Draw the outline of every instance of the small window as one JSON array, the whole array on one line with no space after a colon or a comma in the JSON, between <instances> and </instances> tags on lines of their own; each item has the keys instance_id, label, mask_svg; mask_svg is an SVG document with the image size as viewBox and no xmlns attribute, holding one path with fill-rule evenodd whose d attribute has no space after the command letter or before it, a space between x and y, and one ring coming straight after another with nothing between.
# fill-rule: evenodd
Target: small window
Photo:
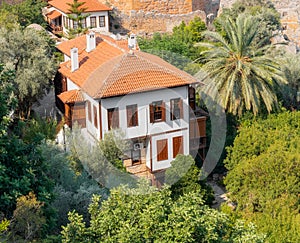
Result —
<instances>
[{"instance_id":1,"label":"small window","mask_svg":"<svg viewBox=\"0 0 300 243\"><path fill-rule=\"evenodd\" d=\"M89 123L90 122L92 122L91 108L91 102L89 101L87 101L88 116Z\"/></svg>"},{"instance_id":2,"label":"small window","mask_svg":"<svg viewBox=\"0 0 300 243\"><path fill-rule=\"evenodd\" d=\"M127 126L130 127L138 126L138 115L137 106L136 104L134 105L126 106L127 116Z\"/></svg>"},{"instance_id":3,"label":"small window","mask_svg":"<svg viewBox=\"0 0 300 243\"><path fill-rule=\"evenodd\" d=\"M83 29L87 27L86 24L86 18L85 18L80 21L81 27L82 29L83 27Z\"/></svg>"},{"instance_id":4,"label":"small window","mask_svg":"<svg viewBox=\"0 0 300 243\"><path fill-rule=\"evenodd\" d=\"M99 16L99 27L105 27L105 16Z\"/></svg>"},{"instance_id":5,"label":"small window","mask_svg":"<svg viewBox=\"0 0 300 243\"><path fill-rule=\"evenodd\" d=\"M73 20L73 29L78 29L78 22Z\"/></svg>"},{"instance_id":6,"label":"small window","mask_svg":"<svg viewBox=\"0 0 300 243\"><path fill-rule=\"evenodd\" d=\"M96 26L96 17L90 17L90 26L91 28L95 28Z\"/></svg>"},{"instance_id":7,"label":"small window","mask_svg":"<svg viewBox=\"0 0 300 243\"><path fill-rule=\"evenodd\" d=\"M155 101L157 102L153 102L150 106L150 122L152 123L156 122L165 121L165 106L163 101Z\"/></svg>"},{"instance_id":8,"label":"small window","mask_svg":"<svg viewBox=\"0 0 300 243\"><path fill-rule=\"evenodd\" d=\"M119 109L117 108L112 108L107 110L108 112L108 129L110 130L114 128L118 128L119 126Z\"/></svg>"},{"instance_id":9,"label":"small window","mask_svg":"<svg viewBox=\"0 0 300 243\"><path fill-rule=\"evenodd\" d=\"M170 114L171 120L174 120L183 118L183 110L182 99L178 98L174 99L171 99L170 102Z\"/></svg>"},{"instance_id":10,"label":"small window","mask_svg":"<svg viewBox=\"0 0 300 243\"><path fill-rule=\"evenodd\" d=\"M98 121L97 116L98 118L97 113L97 107L95 106L93 106L93 110L94 120L94 125L97 129L98 127Z\"/></svg>"},{"instance_id":11,"label":"small window","mask_svg":"<svg viewBox=\"0 0 300 243\"><path fill-rule=\"evenodd\" d=\"M160 140L157 140L157 161L169 160L168 159L168 139L164 139Z\"/></svg>"}]
</instances>

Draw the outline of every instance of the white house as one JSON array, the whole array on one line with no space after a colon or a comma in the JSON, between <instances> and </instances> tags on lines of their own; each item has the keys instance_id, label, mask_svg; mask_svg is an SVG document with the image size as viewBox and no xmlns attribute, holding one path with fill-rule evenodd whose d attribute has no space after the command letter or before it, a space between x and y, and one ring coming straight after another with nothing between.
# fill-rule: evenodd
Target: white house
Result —
<instances>
[{"instance_id":1,"label":"white house","mask_svg":"<svg viewBox=\"0 0 300 243\"><path fill-rule=\"evenodd\" d=\"M78 27L78 23L72 20L68 16L70 13L70 8L71 8L69 4L73 4L73 0L48 0L48 5L44 10L44 14L47 20L54 32L61 31L66 34L68 33L68 29L73 29ZM109 32L109 19L108 14L111 9L97 0L83 0L84 4L79 8L84 10L84 14L86 17L81 23L83 28L89 28L95 31L100 32Z\"/></svg>"},{"instance_id":2,"label":"white house","mask_svg":"<svg viewBox=\"0 0 300 243\"><path fill-rule=\"evenodd\" d=\"M58 48L65 56L65 61L60 66L55 82L57 101L57 105L64 114L68 125L72 127L72 122L77 121L87 132L92 138L98 140L102 139L107 131L114 128L121 128L128 140L132 141L132 147L124 161L127 167L143 164L149 173L154 174L170 167L170 162L179 154L189 154L193 151L198 152L200 147L200 156L204 156L204 149L206 145L206 139L205 126L206 116L200 114L196 115L195 96L194 86L198 83L192 76L180 70L156 56L137 50L129 49L127 40L115 40L109 37L91 32L85 36L81 36L69 41L61 43Z\"/></svg>"}]
</instances>

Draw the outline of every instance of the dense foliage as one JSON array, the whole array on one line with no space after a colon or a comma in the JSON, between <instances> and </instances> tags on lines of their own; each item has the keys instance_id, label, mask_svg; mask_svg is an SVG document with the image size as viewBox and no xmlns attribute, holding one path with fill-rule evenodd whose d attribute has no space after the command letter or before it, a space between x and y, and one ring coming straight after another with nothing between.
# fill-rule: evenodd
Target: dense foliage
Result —
<instances>
[{"instance_id":1,"label":"dense foliage","mask_svg":"<svg viewBox=\"0 0 300 243\"><path fill-rule=\"evenodd\" d=\"M42 25L42 26L46 27L46 23L42 14L42 8L46 6L46 2L42 0L25 0L23 1L18 2L20 3L12 4L6 4L4 0L0 7L0 26L4 27L3 26L11 28L16 26L19 25L22 27L26 27L31 24L34 23Z\"/></svg>"},{"instance_id":2,"label":"dense foliage","mask_svg":"<svg viewBox=\"0 0 300 243\"><path fill-rule=\"evenodd\" d=\"M284 112L277 115L271 115L266 119L255 119L251 121L247 120L242 125L232 147L228 148L228 156L225 162L229 171L225 181L227 189L230 193L230 198L237 203L237 212L241 214L245 219L250 220L256 223L261 231L267 233L269 242L296 242L299 237L300 232L298 227L300 218L299 211L300 179L300 112Z\"/></svg>"},{"instance_id":3,"label":"dense foliage","mask_svg":"<svg viewBox=\"0 0 300 243\"><path fill-rule=\"evenodd\" d=\"M211 205L214 198L211 188L207 185L205 180L201 180L201 171L195 164L195 162L191 155L188 156L179 154L171 163L171 167L166 170L165 175L165 183L170 185L170 189L172 193L171 195L175 200L184 194L193 192L197 193L201 195L205 203Z\"/></svg>"},{"instance_id":4,"label":"dense foliage","mask_svg":"<svg viewBox=\"0 0 300 243\"><path fill-rule=\"evenodd\" d=\"M203 36L202 32L206 30L206 25L199 17L195 17L194 19L187 24L183 22L178 26L174 27L172 34L165 34L155 33L151 39L147 39L147 38L139 40L139 48L144 51L157 55L172 64L191 73L195 73L195 71L199 65L191 63L199 56L201 49L193 45L197 42L203 40Z\"/></svg>"},{"instance_id":5,"label":"dense foliage","mask_svg":"<svg viewBox=\"0 0 300 243\"><path fill-rule=\"evenodd\" d=\"M208 50L202 52L205 64L202 68L206 73L206 77L205 81L207 85L203 87L204 92L210 95L215 99L219 100L220 104L230 113L242 115L245 110L250 110L256 115L266 109L269 113L277 107L277 99L275 89L279 82L285 82L279 66L266 52L270 47L267 45L260 47L254 41L257 36L259 27L259 22L252 16L241 14L234 20L230 18L221 23L227 38L223 38L221 34L214 32L206 32L206 35L216 42L210 43L199 43L199 45L208 47Z\"/></svg>"},{"instance_id":6,"label":"dense foliage","mask_svg":"<svg viewBox=\"0 0 300 243\"><path fill-rule=\"evenodd\" d=\"M19 116L28 118L30 115L31 108L34 102L45 95L46 90L50 88L50 83L57 69L57 65L53 54L54 48L54 44L50 39L46 32L41 31L37 31L31 28L27 28L23 30L18 28L11 30L0 28L0 62L4 63L5 67L15 72L15 77L13 80L15 91L18 101L18 110L16 110Z\"/></svg>"},{"instance_id":7,"label":"dense foliage","mask_svg":"<svg viewBox=\"0 0 300 243\"><path fill-rule=\"evenodd\" d=\"M274 31L279 30L281 25L280 22L280 15L275 8L272 3L268 0L238 0L233 4L231 8L226 8L222 11L221 15L216 18L214 22L217 31L222 34L226 39L227 35L224 31L222 24L229 17L235 20L241 13L253 16L255 21L259 22L259 26L257 30L257 34L253 42L260 47L271 43L271 37L274 36Z\"/></svg>"},{"instance_id":8,"label":"dense foliage","mask_svg":"<svg viewBox=\"0 0 300 243\"><path fill-rule=\"evenodd\" d=\"M253 225L246 226L242 221L230 222L225 215L204 205L200 196L194 193L190 193L184 194L176 200L172 199L170 190L166 188L159 191L155 188L150 186L146 183L141 183L136 189L129 189L123 186L112 190L109 198L99 206L99 197L95 196L92 203L89 208L91 219L87 227L82 220L82 216L73 211L69 215L70 223L63 228L62 234L63 242L225 242L263 242L263 237L257 234Z\"/></svg>"}]
</instances>

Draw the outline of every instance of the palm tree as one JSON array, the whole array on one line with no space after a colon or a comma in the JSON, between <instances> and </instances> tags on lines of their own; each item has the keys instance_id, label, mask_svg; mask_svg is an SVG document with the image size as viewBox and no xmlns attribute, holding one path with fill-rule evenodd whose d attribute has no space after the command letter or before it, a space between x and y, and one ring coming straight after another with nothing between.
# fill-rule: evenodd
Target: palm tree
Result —
<instances>
[{"instance_id":1,"label":"palm tree","mask_svg":"<svg viewBox=\"0 0 300 243\"><path fill-rule=\"evenodd\" d=\"M281 74L279 65L272 58L267 56L266 52L271 46L263 46L259 43L253 41L257 35L259 27L259 22L255 17L243 14L237 17L236 22L229 18L221 24L225 34L225 38L219 33L208 31L204 34L214 41L211 43L199 43L196 45L207 47L207 50L202 52L204 59L203 69L206 74L204 78L205 85L202 91L216 99L218 99L221 105L225 108L227 112L241 115L244 110L251 110L256 116L262 108L261 103L263 102L268 112L271 112L274 107L277 107L277 99L274 88L280 82L285 82ZM265 43L263 39L260 43Z\"/></svg>"}]
</instances>

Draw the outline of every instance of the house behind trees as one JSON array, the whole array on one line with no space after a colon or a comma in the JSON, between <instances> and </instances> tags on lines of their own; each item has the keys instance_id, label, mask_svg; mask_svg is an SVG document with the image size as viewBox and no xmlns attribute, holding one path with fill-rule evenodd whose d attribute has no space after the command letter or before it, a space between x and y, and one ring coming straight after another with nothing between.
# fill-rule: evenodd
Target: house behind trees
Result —
<instances>
[{"instance_id":1,"label":"house behind trees","mask_svg":"<svg viewBox=\"0 0 300 243\"><path fill-rule=\"evenodd\" d=\"M89 32L90 33L62 43L58 45L58 49L64 54L65 61L60 65L55 81L56 105L64 114L67 125L71 127L76 120L81 126L83 133L91 139L101 140L109 130L119 128L125 133L125 138L130 141L131 147L123 159L125 165L129 171L142 176L149 175L155 184L166 169L178 154L199 154L203 160L206 143L206 116L200 113L195 102L195 86L200 83L192 76L180 70L156 56L138 50L135 40L135 36L131 35L132 40L115 40L110 37Z\"/></svg>"}]
</instances>

